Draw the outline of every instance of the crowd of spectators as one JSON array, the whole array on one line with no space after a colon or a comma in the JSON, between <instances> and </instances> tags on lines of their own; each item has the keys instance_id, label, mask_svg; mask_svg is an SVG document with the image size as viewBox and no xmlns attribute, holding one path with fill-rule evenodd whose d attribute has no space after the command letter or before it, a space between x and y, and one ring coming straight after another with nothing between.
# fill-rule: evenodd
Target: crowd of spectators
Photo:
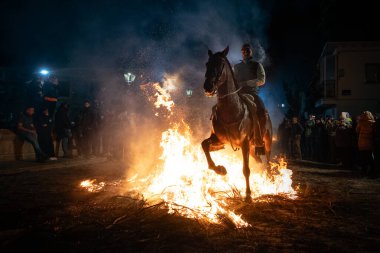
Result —
<instances>
[{"instance_id":1,"label":"crowd of spectators","mask_svg":"<svg viewBox=\"0 0 380 253\"><path fill-rule=\"evenodd\" d=\"M30 85L28 92L28 100L25 109L18 118L15 131L19 138L23 141L29 142L33 146L36 157L36 161L41 162L48 160L57 160L62 147L63 158L85 157L106 156L112 158L120 158L120 153L120 142L117 138L116 131L110 131L118 120L115 113L111 110L104 113L89 100L84 100L82 109L75 114L70 112L70 104L66 102L58 102L58 86L59 82L57 77L51 76L45 81L40 78L36 78ZM75 157L73 154L76 149Z\"/></svg>"},{"instance_id":2,"label":"crowd of spectators","mask_svg":"<svg viewBox=\"0 0 380 253\"><path fill-rule=\"evenodd\" d=\"M311 114L307 120L300 121L298 117L285 118L278 128L278 141L280 152L291 159L301 160L309 160L319 162L342 165L346 169L360 169L363 176L376 177L379 175L380 161L380 114L373 115L370 111L364 111L353 120L347 112L341 112L339 119L335 119L330 116L318 118Z\"/></svg>"}]
</instances>

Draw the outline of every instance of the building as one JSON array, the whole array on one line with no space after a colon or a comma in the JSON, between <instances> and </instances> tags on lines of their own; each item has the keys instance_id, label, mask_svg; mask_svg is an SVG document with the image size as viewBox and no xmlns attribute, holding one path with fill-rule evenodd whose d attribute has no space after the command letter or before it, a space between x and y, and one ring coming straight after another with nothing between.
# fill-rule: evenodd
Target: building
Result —
<instances>
[{"instance_id":1,"label":"building","mask_svg":"<svg viewBox=\"0 0 380 253\"><path fill-rule=\"evenodd\" d=\"M352 116L357 115L364 110L369 110L373 112L380 112L380 41L375 42L328 42L324 47L319 60L319 67L320 73L317 86L321 92L321 98L316 102L315 106L323 112L325 116L330 115L336 117L342 112L349 112Z\"/></svg>"}]
</instances>

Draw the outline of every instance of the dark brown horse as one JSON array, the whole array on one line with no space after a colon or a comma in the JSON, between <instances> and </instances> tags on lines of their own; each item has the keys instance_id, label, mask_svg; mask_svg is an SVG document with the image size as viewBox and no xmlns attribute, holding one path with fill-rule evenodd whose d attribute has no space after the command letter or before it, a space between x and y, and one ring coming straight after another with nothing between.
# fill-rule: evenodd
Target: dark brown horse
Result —
<instances>
[{"instance_id":1,"label":"dark brown horse","mask_svg":"<svg viewBox=\"0 0 380 253\"><path fill-rule=\"evenodd\" d=\"M261 161L258 155L255 155L253 141L253 120L259 119L252 119L246 105L239 94L239 89L230 64L227 58L229 48L227 47L224 51L213 54L210 50L208 51L209 57L208 61L206 65L207 69L205 77L204 89L207 96L214 96L216 93L218 98L217 103L213 110L212 123L212 132L210 137L202 142L202 147L206 156L209 168L221 175L225 175L227 172L224 166L216 165L211 157L210 152L219 150L223 148L225 144L229 144L234 148L241 148L243 157L243 172L246 182L246 198L250 199L251 192L249 182L250 171L249 164L249 159L250 153L256 160ZM262 130L266 156L269 162L272 138L272 127L269 115L267 113L265 128Z\"/></svg>"}]
</instances>

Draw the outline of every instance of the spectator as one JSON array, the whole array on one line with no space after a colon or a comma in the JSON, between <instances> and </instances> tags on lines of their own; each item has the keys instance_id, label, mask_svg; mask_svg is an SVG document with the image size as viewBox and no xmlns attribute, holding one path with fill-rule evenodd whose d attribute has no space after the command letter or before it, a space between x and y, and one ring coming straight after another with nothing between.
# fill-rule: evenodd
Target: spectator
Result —
<instances>
[{"instance_id":1,"label":"spectator","mask_svg":"<svg viewBox=\"0 0 380 253\"><path fill-rule=\"evenodd\" d=\"M335 120L331 117L327 117L326 124L325 122L325 127L327 132L328 140L328 161L332 163L336 163L336 146L335 142L336 136L336 131L337 125Z\"/></svg>"},{"instance_id":2,"label":"spectator","mask_svg":"<svg viewBox=\"0 0 380 253\"><path fill-rule=\"evenodd\" d=\"M100 156L102 151L102 139L101 126L103 122L104 116L102 112L101 104L100 101L96 100L94 102L94 106L91 106L95 116L95 120L94 125L92 143L92 154L96 156Z\"/></svg>"},{"instance_id":3,"label":"spectator","mask_svg":"<svg viewBox=\"0 0 380 253\"><path fill-rule=\"evenodd\" d=\"M290 132L291 126L290 121L288 118L284 118L283 122L279 125L278 130L278 141L281 155L282 154L290 155L290 152L288 152L288 145L290 136Z\"/></svg>"},{"instance_id":4,"label":"spectator","mask_svg":"<svg viewBox=\"0 0 380 253\"><path fill-rule=\"evenodd\" d=\"M36 129L37 129L38 142L42 151L49 157L49 160L58 160L55 156L53 144L52 133L52 127L53 123L47 108L44 108L41 113L37 119Z\"/></svg>"},{"instance_id":5,"label":"spectator","mask_svg":"<svg viewBox=\"0 0 380 253\"><path fill-rule=\"evenodd\" d=\"M25 111L24 113L20 114L20 115L17 126L17 132L20 137L25 141L31 143L34 149L36 157L36 161L41 162L47 161L47 157L41 149L39 145L38 140L36 129L33 122L33 116L35 112L35 110L34 106L28 106Z\"/></svg>"},{"instance_id":6,"label":"spectator","mask_svg":"<svg viewBox=\"0 0 380 253\"><path fill-rule=\"evenodd\" d=\"M118 124L117 123L117 119L116 114L114 110L107 110L105 114L101 116L101 126L99 127L101 136L102 138L102 151L105 156L110 157L114 157L115 155L114 151L115 151L115 144L117 140L115 137Z\"/></svg>"},{"instance_id":7,"label":"spectator","mask_svg":"<svg viewBox=\"0 0 380 253\"><path fill-rule=\"evenodd\" d=\"M352 168L353 166L353 138L354 134L351 123L352 121L349 120L345 117L341 117L341 118L337 126L336 133L335 142L337 151L337 155L338 157L341 161L344 168Z\"/></svg>"},{"instance_id":8,"label":"spectator","mask_svg":"<svg viewBox=\"0 0 380 253\"><path fill-rule=\"evenodd\" d=\"M315 124L313 135L314 137L314 158L315 160L320 162L325 160L325 156L324 151L326 146L327 140L327 133L325 129L324 122L320 119L316 119Z\"/></svg>"},{"instance_id":9,"label":"spectator","mask_svg":"<svg viewBox=\"0 0 380 253\"><path fill-rule=\"evenodd\" d=\"M92 109L91 104L89 100L85 100L83 108L79 115L78 120L78 127L81 146L81 150L86 157L87 155L87 157L96 152L96 148L95 146L94 139L96 132L95 132L97 128L97 121L95 111Z\"/></svg>"},{"instance_id":10,"label":"spectator","mask_svg":"<svg viewBox=\"0 0 380 253\"><path fill-rule=\"evenodd\" d=\"M48 81L44 84L43 89L43 106L44 108L48 108L49 114L52 118L54 116L57 100L58 102L58 87L59 81L58 83L58 78L54 76L49 76L49 77Z\"/></svg>"},{"instance_id":11,"label":"spectator","mask_svg":"<svg viewBox=\"0 0 380 253\"><path fill-rule=\"evenodd\" d=\"M360 116L356 130L358 134L358 145L362 175L371 177L375 177L375 167L373 155L374 147L374 125L375 121L372 113L368 111L364 111Z\"/></svg>"},{"instance_id":12,"label":"spectator","mask_svg":"<svg viewBox=\"0 0 380 253\"><path fill-rule=\"evenodd\" d=\"M57 135L56 144L56 152L58 155L60 143L62 142L62 149L64 154L63 157L66 158L72 158L71 150L69 148L69 143L72 137L71 126L71 122L68 115L69 111L69 104L68 104L64 102L60 106L57 111L55 115L55 130Z\"/></svg>"},{"instance_id":13,"label":"spectator","mask_svg":"<svg viewBox=\"0 0 380 253\"><path fill-rule=\"evenodd\" d=\"M305 140L305 157L308 159L312 159L314 155L314 141L313 134L315 126L315 116L313 115L309 115L309 119L305 122L305 130L304 134Z\"/></svg>"},{"instance_id":14,"label":"spectator","mask_svg":"<svg viewBox=\"0 0 380 253\"><path fill-rule=\"evenodd\" d=\"M292 119L290 139L289 140L289 148L291 151L291 157L297 159L302 159L301 149L300 144L301 146L301 137L304 130L302 126L298 121L298 119L297 117L293 117Z\"/></svg>"}]
</instances>

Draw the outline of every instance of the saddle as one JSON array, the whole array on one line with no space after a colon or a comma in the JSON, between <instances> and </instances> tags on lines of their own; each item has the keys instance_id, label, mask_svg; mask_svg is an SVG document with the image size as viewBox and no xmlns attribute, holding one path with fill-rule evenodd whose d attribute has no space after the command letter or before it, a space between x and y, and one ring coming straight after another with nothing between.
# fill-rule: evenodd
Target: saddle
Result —
<instances>
[{"instance_id":1,"label":"saddle","mask_svg":"<svg viewBox=\"0 0 380 253\"><path fill-rule=\"evenodd\" d=\"M265 132L266 126L266 121L264 118L260 118L260 117L257 113L257 105L256 105L254 97L252 95L245 93L239 93L240 98L242 99L243 105L245 111L245 115L249 114L248 115L251 119L252 125L253 123L252 128L257 130L261 132L260 133L261 137L263 137ZM241 128L242 121L238 121L231 124L225 125L226 130L231 127L236 127L238 126L240 130ZM212 107L212 113L210 119L211 120L216 120L217 118L217 107L216 105ZM264 147L260 146L256 146L255 149L256 154L261 155L261 154L265 154L265 150ZM256 124L258 119L259 123L257 127L255 127L255 123L256 121ZM254 135L253 133L251 137L250 135L250 139L254 140ZM258 118L253 117L255 114Z\"/></svg>"}]
</instances>

